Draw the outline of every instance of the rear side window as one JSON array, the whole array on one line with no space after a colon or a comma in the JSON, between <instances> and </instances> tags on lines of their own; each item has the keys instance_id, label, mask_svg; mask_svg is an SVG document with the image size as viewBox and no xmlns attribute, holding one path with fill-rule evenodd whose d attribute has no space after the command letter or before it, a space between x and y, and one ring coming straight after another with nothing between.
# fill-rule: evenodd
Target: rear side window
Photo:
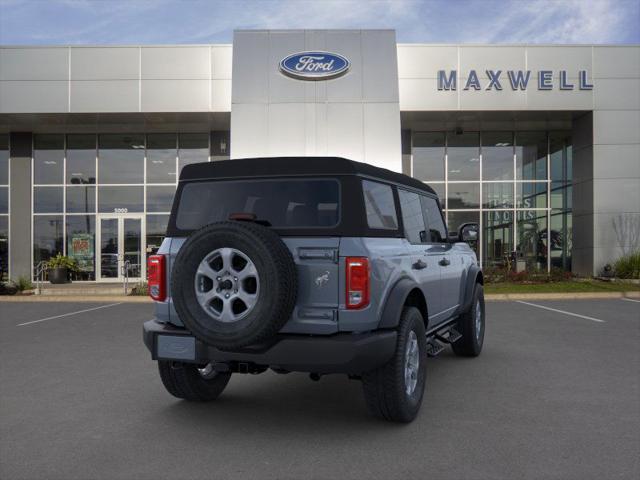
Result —
<instances>
[{"instance_id":1,"label":"rear side window","mask_svg":"<svg viewBox=\"0 0 640 480\"><path fill-rule=\"evenodd\" d=\"M432 243L443 243L447 241L447 235L446 230L439 206L434 198L424 196L420 196L423 210L429 233L428 237L428 241Z\"/></svg>"},{"instance_id":2,"label":"rear side window","mask_svg":"<svg viewBox=\"0 0 640 480\"><path fill-rule=\"evenodd\" d=\"M411 243L422 243L426 242L427 238L422 206L420 198L418 194L400 189L398 191L403 222L406 238Z\"/></svg>"},{"instance_id":3,"label":"rear side window","mask_svg":"<svg viewBox=\"0 0 640 480\"><path fill-rule=\"evenodd\" d=\"M398 226L394 198L392 188L388 185L367 180L363 180L362 184L366 210L367 222L369 227L373 229L381 229L396 230Z\"/></svg>"},{"instance_id":4,"label":"rear side window","mask_svg":"<svg viewBox=\"0 0 640 480\"><path fill-rule=\"evenodd\" d=\"M335 227L339 222L340 186L338 180L328 179L280 179L276 180L251 180L194 182L185 184L181 191L175 219L175 224L178 229L188 231L197 229L214 222L228 220L230 215L237 213L247 213L254 214L258 220L267 222L272 226L278 228L325 228Z\"/></svg>"}]
</instances>

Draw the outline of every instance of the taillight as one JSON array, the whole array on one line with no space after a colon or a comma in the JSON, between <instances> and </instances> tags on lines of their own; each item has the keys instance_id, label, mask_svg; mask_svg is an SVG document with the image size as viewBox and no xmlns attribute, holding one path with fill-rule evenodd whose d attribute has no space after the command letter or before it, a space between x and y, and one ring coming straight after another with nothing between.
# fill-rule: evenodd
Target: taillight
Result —
<instances>
[{"instance_id":1,"label":"taillight","mask_svg":"<svg viewBox=\"0 0 640 480\"><path fill-rule=\"evenodd\" d=\"M148 258L148 265L147 269L148 277L148 286L149 296L154 300L159 301L163 301L166 299L165 274L165 255L153 255Z\"/></svg>"},{"instance_id":2,"label":"taillight","mask_svg":"<svg viewBox=\"0 0 640 480\"><path fill-rule=\"evenodd\" d=\"M359 309L365 307L369 304L370 298L369 265L369 260L365 257L346 257L346 309Z\"/></svg>"}]
</instances>

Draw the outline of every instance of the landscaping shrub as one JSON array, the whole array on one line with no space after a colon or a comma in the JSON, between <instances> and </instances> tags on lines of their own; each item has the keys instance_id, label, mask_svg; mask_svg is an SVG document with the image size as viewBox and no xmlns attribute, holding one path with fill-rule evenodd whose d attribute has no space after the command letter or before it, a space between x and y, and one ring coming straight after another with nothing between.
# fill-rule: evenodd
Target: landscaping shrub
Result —
<instances>
[{"instance_id":1,"label":"landscaping shrub","mask_svg":"<svg viewBox=\"0 0 640 480\"><path fill-rule=\"evenodd\" d=\"M621 257L615 262L613 267L616 277L626 279L640 279L640 250Z\"/></svg>"},{"instance_id":2,"label":"landscaping shrub","mask_svg":"<svg viewBox=\"0 0 640 480\"><path fill-rule=\"evenodd\" d=\"M17 280L14 281L15 287L20 291L28 290L32 290L34 287L31 281L28 277L23 276L19 276Z\"/></svg>"},{"instance_id":3,"label":"landscaping shrub","mask_svg":"<svg viewBox=\"0 0 640 480\"><path fill-rule=\"evenodd\" d=\"M139 282L133 287L130 295L137 296L147 296L148 294L148 286L147 282Z\"/></svg>"}]
</instances>

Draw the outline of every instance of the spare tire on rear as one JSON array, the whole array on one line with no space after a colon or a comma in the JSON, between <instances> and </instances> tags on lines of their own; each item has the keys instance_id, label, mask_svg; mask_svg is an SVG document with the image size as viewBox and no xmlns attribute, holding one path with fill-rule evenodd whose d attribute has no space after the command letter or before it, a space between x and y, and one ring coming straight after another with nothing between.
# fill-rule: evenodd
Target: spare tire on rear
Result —
<instances>
[{"instance_id":1,"label":"spare tire on rear","mask_svg":"<svg viewBox=\"0 0 640 480\"><path fill-rule=\"evenodd\" d=\"M263 342L276 334L290 317L296 302L297 288L297 272L291 253L277 234L268 228L254 223L229 221L211 224L193 233L182 246L175 260L171 281L171 290L174 306L182 322L197 338L210 345L223 349L235 349Z\"/></svg>"}]
</instances>

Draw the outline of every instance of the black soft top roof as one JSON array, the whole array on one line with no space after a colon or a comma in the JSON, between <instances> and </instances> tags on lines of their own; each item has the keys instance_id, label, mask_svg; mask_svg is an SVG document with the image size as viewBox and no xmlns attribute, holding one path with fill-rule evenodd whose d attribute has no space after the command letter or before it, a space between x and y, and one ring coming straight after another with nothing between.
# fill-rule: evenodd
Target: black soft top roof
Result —
<instances>
[{"instance_id":1,"label":"black soft top roof","mask_svg":"<svg viewBox=\"0 0 640 480\"><path fill-rule=\"evenodd\" d=\"M270 157L266 158L252 158L191 164L184 167L180 175L180 181L232 178L243 178L292 176L341 175L359 175L376 178L392 183L404 185L436 195L433 189L424 183L409 176L367 164L339 157Z\"/></svg>"}]
</instances>

